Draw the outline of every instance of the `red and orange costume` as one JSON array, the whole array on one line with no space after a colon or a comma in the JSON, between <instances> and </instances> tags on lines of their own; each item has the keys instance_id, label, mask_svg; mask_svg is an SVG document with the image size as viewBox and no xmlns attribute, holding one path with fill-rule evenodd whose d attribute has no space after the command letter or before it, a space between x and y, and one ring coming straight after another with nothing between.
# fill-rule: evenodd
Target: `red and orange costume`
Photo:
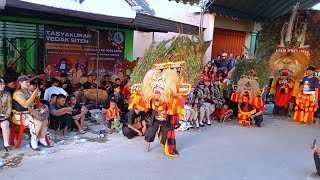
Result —
<instances>
[{"instance_id":1,"label":"red and orange costume","mask_svg":"<svg viewBox=\"0 0 320 180\"><path fill-rule=\"evenodd\" d=\"M134 84L132 87L132 94L128 101L128 109L135 108L146 112L151 108L151 119L149 123L149 127L146 133L145 139L148 143L153 142L157 132L160 127L160 129L158 136L162 145L164 151L166 155L173 157L178 157L178 152L176 148L175 132L174 131L177 124L178 124L184 113L184 107L186 100L186 96L190 91L190 86L182 88L181 87L179 74L176 71L169 68L162 67L164 69L152 69L148 71L144 77L142 84ZM187 90L184 95L179 94L179 89Z\"/></svg>"},{"instance_id":2,"label":"red and orange costume","mask_svg":"<svg viewBox=\"0 0 320 180\"><path fill-rule=\"evenodd\" d=\"M315 94L309 93L311 94L307 94L302 92L298 94L298 95L296 98L296 103L294 116L294 120L298 121L299 122L311 123L313 121L314 113L315 112L317 111L317 107L315 103L318 103L313 101L315 101Z\"/></svg>"},{"instance_id":3,"label":"red and orange costume","mask_svg":"<svg viewBox=\"0 0 320 180\"><path fill-rule=\"evenodd\" d=\"M239 103L238 104L238 112L239 124L245 126L250 126L251 122L251 116L255 114L260 111L263 112L265 108L264 107L265 104L261 96L258 96L251 100L248 93L245 93L241 96L240 97L237 93L233 93L231 97L231 101ZM261 125L262 120L261 122L259 122L257 123Z\"/></svg>"}]
</instances>

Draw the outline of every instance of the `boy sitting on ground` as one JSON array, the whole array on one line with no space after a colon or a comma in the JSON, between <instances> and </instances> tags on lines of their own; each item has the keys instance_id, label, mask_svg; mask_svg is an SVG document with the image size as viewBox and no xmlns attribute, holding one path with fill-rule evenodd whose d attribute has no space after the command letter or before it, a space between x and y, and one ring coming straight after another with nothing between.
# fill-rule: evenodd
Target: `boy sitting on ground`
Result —
<instances>
[{"instance_id":1,"label":"boy sitting on ground","mask_svg":"<svg viewBox=\"0 0 320 180\"><path fill-rule=\"evenodd\" d=\"M68 99L69 106L73 109L72 113L72 117L74 121L74 123L78 129L79 133L84 134L87 127L84 126L84 123L85 117L88 111L88 109L84 106L78 103L76 97L73 95L69 95L67 99Z\"/></svg>"},{"instance_id":2,"label":"boy sitting on ground","mask_svg":"<svg viewBox=\"0 0 320 180\"><path fill-rule=\"evenodd\" d=\"M226 120L233 114L233 110L231 109L227 109L229 108L227 104L226 103L222 106L224 107L220 110L220 118L219 122L222 123Z\"/></svg>"},{"instance_id":3,"label":"boy sitting on ground","mask_svg":"<svg viewBox=\"0 0 320 180\"><path fill-rule=\"evenodd\" d=\"M111 99L110 102L110 107L107 109L106 114L106 122L107 120L106 125L108 129L109 129L111 133L114 132L115 128L115 123L119 123L120 117L120 111L117 105L117 101L115 99ZM112 128L112 127L112 122L114 126L114 128Z\"/></svg>"}]
</instances>

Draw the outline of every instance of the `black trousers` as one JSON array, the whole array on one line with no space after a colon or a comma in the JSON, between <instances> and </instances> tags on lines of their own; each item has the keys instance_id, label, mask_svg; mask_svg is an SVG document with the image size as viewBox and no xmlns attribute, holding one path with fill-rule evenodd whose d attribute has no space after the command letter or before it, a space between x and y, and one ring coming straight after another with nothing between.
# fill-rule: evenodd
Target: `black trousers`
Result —
<instances>
[{"instance_id":1,"label":"black trousers","mask_svg":"<svg viewBox=\"0 0 320 180\"><path fill-rule=\"evenodd\" d=\"M314 159L315 165L316 166L317 174L320 175L320 160L319 156L315 151L313 155Z\"/></svg>"},{"instance_id":2,"label":"black trousers","mask_svg":"<svg viewBox=\"0 0 320 180\"><path fill-rule=\"evenodd\" d=\"M128 138L128 139L132 139L133 137L138 136L138 133L133 130L127 126L123 126L122 131L124 136ZM140 131L142 131L142 128L139 128L141 129L137 129Z\"/></svg>"},{"instance_id":3,"label":"black trousers","mask_svg":"<svg viewBox=\"0 0 320 180\"><path fill-rule=\"evenodd\" d=\"M277 106L275 103L274 108L272 114L275 115L283 116L287 116L288 114L288 108L283 107L281 106Z\"/></svg>"},{"instance_id":4,"label":"black trousers","mask_svg":"<svg viewBox=\"0 0 320 180\"><path fill-rule=\"evenodd\" d=\"M157 132L160 126L160 130L162 134L162 139L161 144L165 144L165 143L169 129L170 128L166 126L165 121L162 121L154 120L152 124L151 123L146 132L145 140L148 142L153 142L157 133Z\"/></svg>"},{"instance_id":5,"label":"black trousers","mask_svg":"<svg viewBox=\"0 0 320 180\"><path fill-rule=\"evenodd\" d=\"M56 129L60 128L60 130L66 127L67 126L71 127L73 122L73 120L72 115L68 114L63 114L65 115L57 116L50 116L50 128L54 130L58 130Z\"/></svg>"},{"instance_id":6,"label":"black trousers","mask_svg":"<svg viewBox=\"0 0 320 180\"><path fill-rule=\"evenodd\" d=\"M261 115L257 116L254 118L255 124L259 127L261 127L261 123L263 122L263 117L264 116Z\"/></svg>"}]
</instances>

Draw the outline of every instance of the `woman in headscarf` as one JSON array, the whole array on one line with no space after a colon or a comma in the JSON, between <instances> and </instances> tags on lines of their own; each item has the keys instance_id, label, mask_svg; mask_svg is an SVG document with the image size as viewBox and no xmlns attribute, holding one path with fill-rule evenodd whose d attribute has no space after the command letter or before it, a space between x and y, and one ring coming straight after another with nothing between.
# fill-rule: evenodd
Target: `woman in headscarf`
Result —
<instances>
[{"instance_id":1,"label":"woman in headscarf","mask_svg":"<svg viewBox=\"0 0 320 180\"><path fill-rule=\"evenodd\" d=\"M35 150L38 150L38 141L37 137L39 133L40 132L41 132L41 136L39 140L40 144L44 146L48 146L47 141L46 143L45 136L47 131L48 125L48 120L40 120L36 119L32 116L31 111L35 109L36 105L35 100L40 97L41 93L41 92L37 87L33 92L29 90L30 82L29 78L28 77L23 75L18 78L19 86L17 90L15 92L13 96L13 113L14 111L13 122L16 124L21 125L28 126L30 131L31 137L31 148Z\"/></svg>"},{"instance_id":2,"label":"woman in headscarf","mask_svg":"<svg viewBox=\"0 0 320 180\"><path fill-rule=\"evenodd\" d=\"M4 143L4 147L6 151L9 151L10 147L9 142L9 133L10 135L9 128L9 121L12 109L12 99L10 93L4 91L5 87L5 83L3 79L1 77L0 79L0 126L2 130L2 134Z\"/></svg>"}]
</instances>

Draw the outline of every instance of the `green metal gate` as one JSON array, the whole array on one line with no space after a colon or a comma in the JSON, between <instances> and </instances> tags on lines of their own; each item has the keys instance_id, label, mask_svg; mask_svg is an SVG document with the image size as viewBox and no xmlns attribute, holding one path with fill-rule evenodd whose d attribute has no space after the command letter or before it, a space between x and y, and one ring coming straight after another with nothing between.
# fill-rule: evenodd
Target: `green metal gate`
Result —
<instances>
[{"instance_id":1,"label":"green metal gate","mask_svg":"<svg viewBox=\"0 0 320 180\"><path fill-rule=\"evenodd\" d=\"M0 21L0 76L3 76L5 69L14 65L17 65L17 72L26 71L27 74L37 74L38 70L43 69L44 65L44 26L35 24L18 23L12 22Z\"/></svg>"}]
</instances>

